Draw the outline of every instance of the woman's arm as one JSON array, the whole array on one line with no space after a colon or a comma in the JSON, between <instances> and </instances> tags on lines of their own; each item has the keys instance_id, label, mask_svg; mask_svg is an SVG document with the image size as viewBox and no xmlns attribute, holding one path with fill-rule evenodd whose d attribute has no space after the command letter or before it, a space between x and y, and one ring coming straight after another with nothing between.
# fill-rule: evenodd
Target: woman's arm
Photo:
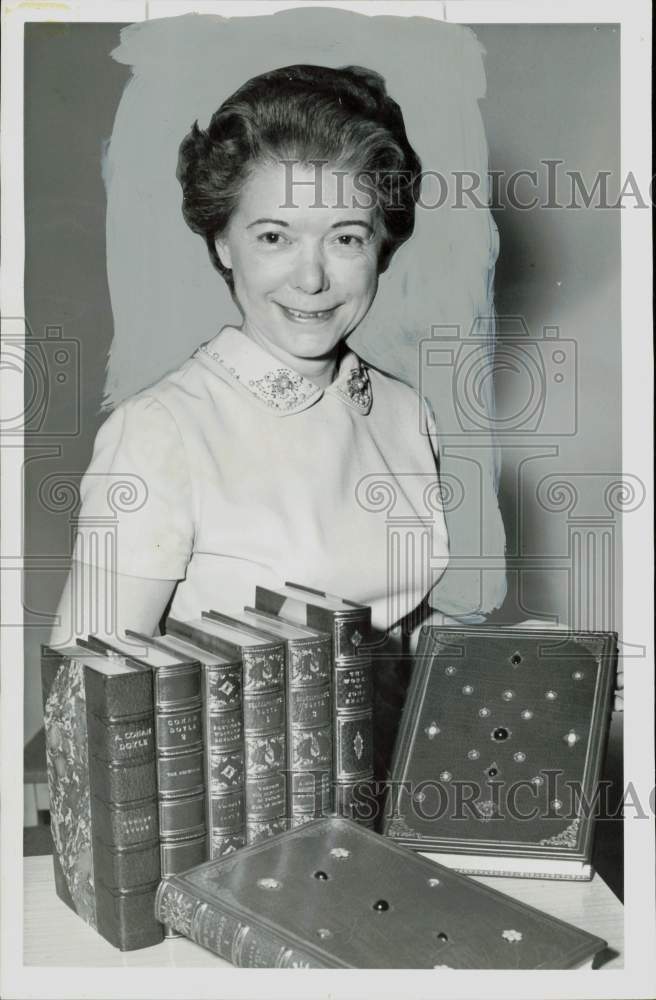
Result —
<instances>
[{"instance_id":1,"label":"woman's arm","mask_svg":"<svg viewBox=\"0 0 656 1000\"><path fill-rule=\"evenodd\" d=\"M59 646L74 643L77 637L86 637L91 634L104 638L123 637L126 627L153 636L176 584L176 580L140 577L114 573L73 560L69 574L57 610L57 620L50 635L50 644Z\"/></svg>"}]
</instances>

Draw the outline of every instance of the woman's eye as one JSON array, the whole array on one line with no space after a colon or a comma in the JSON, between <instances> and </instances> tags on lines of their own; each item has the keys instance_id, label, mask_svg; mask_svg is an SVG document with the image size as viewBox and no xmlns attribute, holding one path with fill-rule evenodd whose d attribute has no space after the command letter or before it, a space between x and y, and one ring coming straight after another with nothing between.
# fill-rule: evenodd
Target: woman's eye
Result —
<instances>
[{"instance_id":1,"label":"woman's eye","mask_svg":"<svg viewBox=\"0 0 656 1000\"><path fill-rule=\"evenodd\" d=\"M282 233L275 231L269 231L261 234L257 237L260 242L273 246L278 245L285 241L285 238Z\"/></svg>"},{"instance_id":2,"label":"woman's eye","mask_svg":"<svg viewBox=\"0 0 656 1000\"><path fill-rule=\"evenodd\" d=\"M343 246L360 246L364 245L364 240L359 236L352 234L340 234L337 239L339 244Z\"/></svg>"}]
</instances>

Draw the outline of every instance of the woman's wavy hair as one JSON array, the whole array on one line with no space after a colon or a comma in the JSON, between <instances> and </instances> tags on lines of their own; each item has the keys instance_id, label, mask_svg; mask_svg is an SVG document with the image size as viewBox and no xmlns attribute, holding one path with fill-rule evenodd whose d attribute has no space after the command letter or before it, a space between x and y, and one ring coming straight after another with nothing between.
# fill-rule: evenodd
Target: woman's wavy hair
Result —
<instances>
[{"instance_id":1,"label":"woman's wavy hair","mask_svg":"<svg viewBox=\"0 0 656 1000\"><path fill-rule=\"evenodd\" d=\"M250 79L218 108L204 132L196 123L180 145L177 175L183 190L182 212L189 227L205 239L212 263L233 290L232 272L221 263L214 242L224 231L237 204L243 186L255 164L288 160L307 164L319 159L366 180L367 191L379 210L385 232L379 259L379 270L384 271L396 249L412 235L421 179L421 162L407 139L402 113L397 103L388 96L383 78L373 71L353 65L338 69L309 65L295 65L271 71Z\"/></svg>"}]
</instances>

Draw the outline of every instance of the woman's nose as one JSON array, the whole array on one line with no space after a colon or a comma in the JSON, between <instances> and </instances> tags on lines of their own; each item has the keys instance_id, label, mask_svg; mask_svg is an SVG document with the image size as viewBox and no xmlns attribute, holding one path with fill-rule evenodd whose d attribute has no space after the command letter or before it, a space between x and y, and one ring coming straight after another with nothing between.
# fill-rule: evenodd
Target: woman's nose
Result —
<instances>
[{"instance_id":1,"label":"woman's nose","mask_svg":"<svg viewBox=\"0 0 656 1000\"><path fill-rule=\"evenodd\" d=\"M327 272L322 247L311 245L300 249L293 275L293 286L308 294L316 294L327 289L330 283Z\"/></svg>"}]
</instances>

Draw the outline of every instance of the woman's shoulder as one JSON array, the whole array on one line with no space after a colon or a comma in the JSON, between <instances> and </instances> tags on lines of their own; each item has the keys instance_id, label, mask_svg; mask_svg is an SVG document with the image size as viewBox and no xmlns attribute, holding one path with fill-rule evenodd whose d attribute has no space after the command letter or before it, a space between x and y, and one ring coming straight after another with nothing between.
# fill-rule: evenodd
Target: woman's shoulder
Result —
<instances>
[{"instance_id":1,"label":"woman's shoulder","mask_svg":"<svg viewBox=\"0 0 656 1000\"><path fill-rule=\"evenodd\" d=\"M179 412L202 408L203 404L212 400L223 391L229 391L228 383L212 376L201 362L196 351L176 368L172 369L138 391L122 400L114 407L114 411L147 414L156 420L158 414L164 419L167 414L173 417Z\"/></svg>"},{"instance_id":2,"label":"woman's shoulder","mask_svg":"<svg viewBox=\"0 0 656 1000\"><path fill-rule=\"evenodd\" d=\"M398 374L394 374L368 362L363 361L374 389L374 396L377 390L381 394L398 402L406 402L410 405L416 405L418 399L423 399L418 389L413 385L411 381Z\"/></svg>"},{"instance_id":3,"label":"woman's shoulder","mask_svg":"<svg viewBox=\"0 0 656 1000\"><path fill-rule=\"evenodd\" d=\"M395 421L416 421L424 434L433 435L437 433L437 425L434 411L430 401L412 382L399 375L388 372L374 365L365 363L371 381L373 400L380 402L379 410L393 414Z\"/></svg>"}]
</instances>

